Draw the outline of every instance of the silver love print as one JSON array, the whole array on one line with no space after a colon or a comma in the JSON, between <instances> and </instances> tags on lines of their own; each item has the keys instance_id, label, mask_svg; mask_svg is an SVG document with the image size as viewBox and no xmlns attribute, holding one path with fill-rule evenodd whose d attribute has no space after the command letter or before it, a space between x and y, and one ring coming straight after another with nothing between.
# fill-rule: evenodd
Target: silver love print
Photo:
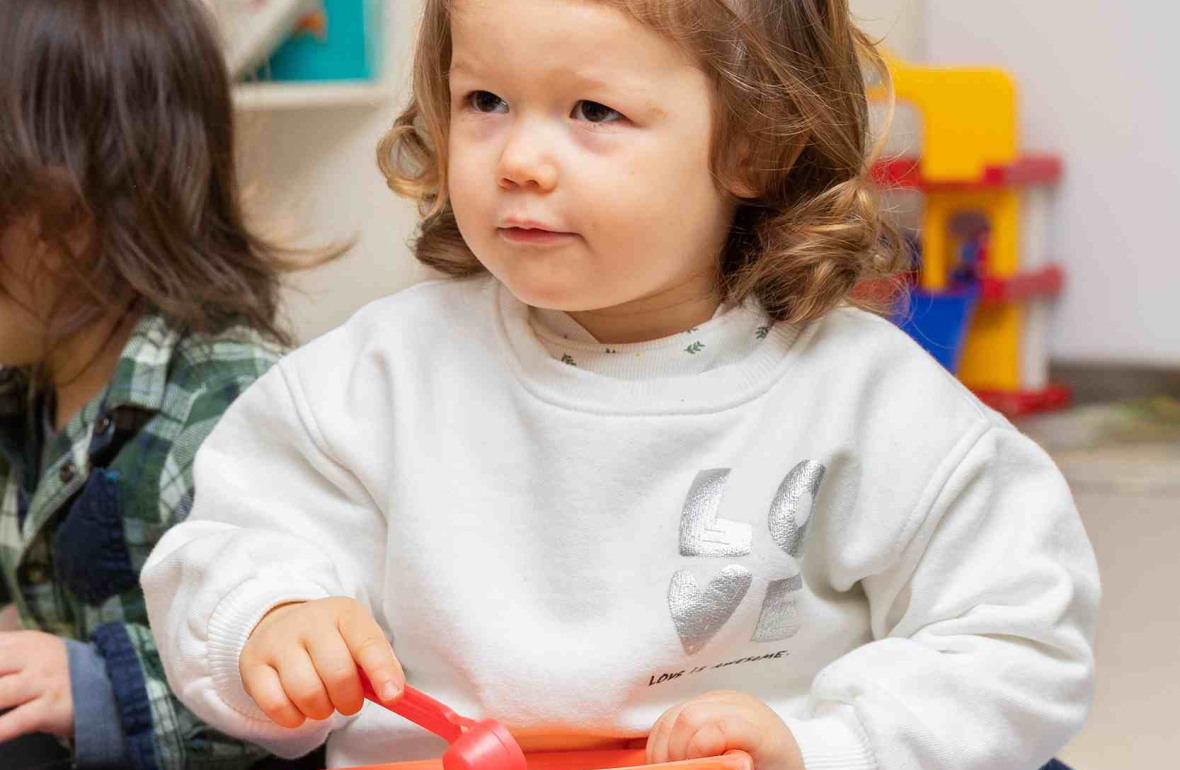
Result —
<instances>
[{"instance_id":1,"label":"silver love print","mask_svg":"<svg viewBox=\"0 0 1180 770\"><path fill-rule=\"evenodd\" d=\"M769 584L752 642L767 642L788 639L797 634L801 627L801 623L794 595L802 589L802 577L798 575L786 579L773 581Z\"/></svg>"},{"instance_id":2,"label":"silver love print","mask_svg":"<svg viewBox=\"0 0 1180 770\"><path fill-rule=\"evenodd\" d=\"M802 544L811 520L811 510L825 473L825 466L810 460L805 460L796 465L781 483L771 505L768 518L769 529L773 541L790 556L798 558L802 551ZM800 503L805 493L810 495L811 501L805 515L801 516Z\"/></svg>"},{"instance_id":3,"label":"silver love print","mask_svg":"<svg viewBox=\"0 0 1180 770\"><path fill-rule=\"evenodd\" d=\"M680 570L674 574L668 592L668 602L674 624L686 653L691 656L702 649L734 615L752 585L754 575L743 566L730 565L713 577L704 589L700 588L690 570ZM752 529L749 524L718 518L731 469L713 469L699 472L695 478L683 506L679 534L681 555L718 558L746 556L752 554ZM768 528L772 541L787 554L797 560L802 555L817 496L826 472L822 464L806 459L794 467L779 485L768 512ZM781 641L795 636L803 627L797 599L803 587L803 580L796 561L793 576L769 582L751 642Z\"/></svg>"},{"instance_id":4,"label":"silver love print","mask_svg":"<svg viewBox=\"0 0 1180 770\"><path fill-rule=\"evenodd\" d=\"M691 656L704 647L729 620L750 588L753 575L746 569L737 565L729 565L712 578L703 591L689 570L680 570L673 575L668 594L668 601L675 627L686 653Z\"/></svg>"},{"instance_id":5,"label":"silver love print","mask_svg":"<svg viewBox=\"0 0 1180 770\"><path fill-rule=\"evenodd\" d=\"M729 468L700 471L692 483L682 510L679 545L681 556L725 557L744 556L751 553L752 529L749 524L717 518L730 472Z\"/></svg>"}]
</instances>

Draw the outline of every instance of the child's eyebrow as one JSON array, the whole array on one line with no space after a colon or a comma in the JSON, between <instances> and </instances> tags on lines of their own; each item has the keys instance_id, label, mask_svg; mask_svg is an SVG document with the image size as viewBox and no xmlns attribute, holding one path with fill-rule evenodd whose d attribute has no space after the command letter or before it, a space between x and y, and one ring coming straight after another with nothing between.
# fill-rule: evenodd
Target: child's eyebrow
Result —
<instances>
[{"instance_id":1,"label":"child's eyebrow","mask_svg":"<svg viewBox=\"0 0 1180 770\"><path fill-rule=\"evenodd\" d=\"M626 94L642 104L644 108L656 116L662 118L667 116L667 112L660 106L658 98L653 94L642 79L623 76L619 73L594 74L567 67L552 68L547 74L551 80L559 82L578 90L597 91L612 91ZM484 69L479 63L465 58L454 58L451 63L449 75L476 76Z\"/></svg>"},{"instance_id":2,"label":"child's eyebrow","mask_svg":"<svg viewBox=\"0 0 1180 770\"><path fill-rule=\"evenodd\" d=\"M462 59L453 59L449 68L449 73L471 74L475 68Z\"/></svg>"},{"instance_id":3,"label":"child's eyebrow","mask_svg":"<svg viewBox=\"0 0 1180 770\"><path fill-rule=\"evenodd\" d=\"M561 68L553 72L554 76L579 88L602 89L620 86L620 78L597 77L569 68Z\"/></svg>"},{"instance_id":4,"label":"child's eyebrow","mask_svg":"<svg viewBox=\"0 0 1180 770\"><path fill-rule=\"evenodd\" d=\"M545 73L548 79L572 85L579 88L593 88L602 89L619 86L622 79L615 73L610 73L606 75L596 75L570 67L552 67ZM450 74L475 75L484 72L487 66L467 58L456 58L452 60L449 69Z\"/></svg>"},{"instance_id":5,"label":"child's eyebrow","mask_svg":"<svg viewBox=\"0 0 1180 770\"><path fill-rule=\"evenodd\" d=\"M620 73L605 73L597 75L566 68L555 73L576 89L583 89L591 93L604 91L608 94L622 95L640 105L654 116L662 118L667 117L667 112L660 104L659 96L646 80Z\"/></svg>"}]
</instances>

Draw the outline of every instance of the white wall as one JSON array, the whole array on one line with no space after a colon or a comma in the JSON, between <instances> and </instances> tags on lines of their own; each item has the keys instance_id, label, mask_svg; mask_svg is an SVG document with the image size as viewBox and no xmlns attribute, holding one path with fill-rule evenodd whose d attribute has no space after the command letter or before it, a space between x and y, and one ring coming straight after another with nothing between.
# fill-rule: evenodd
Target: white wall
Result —
<instances>
[{"instance_id":1,"label":"white wall","mask_svg":"<svg viewBox=\"0 0 1180 770\"><path fill-rule=\"evenodd\" d=\"M238 118L244 181L255 189L256 206L268 231L277 231L289 240L308 245L357 238L356 245L344 258L330 265L297 275L288 294L287 311L300 338L307 340L339 325L361 306L419 280L424 275L405 246L417 220L412 205L396 197L386 186L376 166L376 144L405 102L414 31L421 8L421 0L386 0L389 51L386 61L390 83L388 99L375 106L239 112Z\"/></svg>"},{"instance_id":2,"label":"white wall","mask_svg":"<svg viewBox=\"0 0 1180 770\"><path fill-rule=\"evenodd\" d=\"M859 26L875 39L880 41L898 55L911 60L924 60L927 49L927 7L931 0L851 0L850 6Z\"/></svg>"},{"instance_id":3,"label":"white wall","mask_svg":"<svg viewBox=\"0 0 1180 770\"><path fill-rule=\"evenodd\" d=\"M1180 365L1180 241L1175 230L1180 214L1180 99L1175 77L1180 68L1174 33L1180 25L1180 10L1176 4L1114 3L1101 0L937 0L928 4L926 40L930 60L939 63L998 63L1014 72L1020 85L1024 148L1060 152L1068 168L1057 199L1054 239L1056 256L1069 270L1069 285L1055 312L1052 351L1057 359Z\"/></svg>"}]
</instances>

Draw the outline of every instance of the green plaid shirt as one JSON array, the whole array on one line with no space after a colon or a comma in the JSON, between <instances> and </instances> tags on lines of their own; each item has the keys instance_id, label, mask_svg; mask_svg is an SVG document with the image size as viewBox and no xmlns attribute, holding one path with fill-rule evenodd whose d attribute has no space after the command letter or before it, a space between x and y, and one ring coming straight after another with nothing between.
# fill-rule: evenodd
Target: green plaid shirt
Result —
<instances>
[{"instance_id":1,"label":"green plaid shirt","mask_svg":"<svg viewBox=\"0 0 1180 770\"><path fill-rule=\"evenodd\" d=\"M157 314L141 318L123 351L111 383L44 447L40 410L32 403L26 373L17 369L0 370L0 605L16 603L23 626L97 645L114 688L130 759L135 768L245 768L264 755L260 749L228 738L201 723L171 695L150 630L138 576L152 548L168 528L186 518L194 499L192 465L197 449L235 398L277 361L280 352L246 328L235 328L213 337L181 332Z\"/></svg>"}]
</instances>

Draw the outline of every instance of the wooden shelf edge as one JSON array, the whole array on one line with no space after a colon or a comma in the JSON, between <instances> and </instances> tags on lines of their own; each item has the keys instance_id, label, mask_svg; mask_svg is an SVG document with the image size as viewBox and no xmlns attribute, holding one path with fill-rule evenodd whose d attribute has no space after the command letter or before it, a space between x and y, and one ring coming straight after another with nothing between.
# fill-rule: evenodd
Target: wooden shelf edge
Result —
<instances>
[{"instance_id":1,"label":"wooden shelf edge","mask_svg":"<svg viewBox=\"0 0 1180 770\"><path fill-rule=\"evenodd\" d=\"M245 83L234 85L234 101L236 109L248 111L318 109L338 107L350 107L379 106L389 100L393 93L392 85L384 81L305 82L285 82Z\"/></svg>"}]
</instances>

